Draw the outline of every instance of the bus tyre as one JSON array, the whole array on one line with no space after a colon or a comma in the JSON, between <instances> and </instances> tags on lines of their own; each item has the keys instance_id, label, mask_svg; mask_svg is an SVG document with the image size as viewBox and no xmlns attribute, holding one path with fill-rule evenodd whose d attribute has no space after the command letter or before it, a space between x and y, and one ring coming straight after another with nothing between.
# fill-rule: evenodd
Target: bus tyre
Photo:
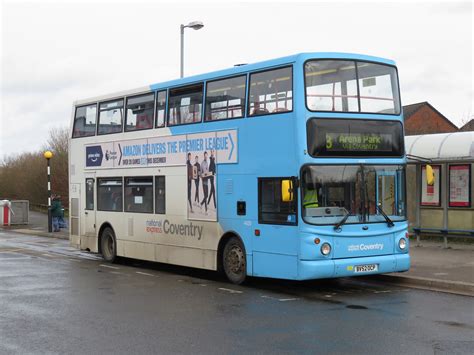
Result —
<instances>
[{"instance_id":1,"label":"bus tyre","mask_svg":"<svg viewBox=\"0 0 474 355\"><path fill-rule=\"evenodd\" d=\"M116 239L114 233L112 229L107 227L103 231L101 237L101 247L102 255L105 261L112 263L116 261L117 257L116 244Z\"/></svg>"},{"instance_id":2,"label":"bus tyre","mask_svg":"<svg viewBox=\"0 0 474 355\"><path fill-rule=\"evenodd\" d=\"M240 240L236 237L232 237L225 246L223 254L223 268L226 276L232 283L236 284L240 284L244 282L246 278L246 259L245 250Z\"/></svg>"}]
</instances>

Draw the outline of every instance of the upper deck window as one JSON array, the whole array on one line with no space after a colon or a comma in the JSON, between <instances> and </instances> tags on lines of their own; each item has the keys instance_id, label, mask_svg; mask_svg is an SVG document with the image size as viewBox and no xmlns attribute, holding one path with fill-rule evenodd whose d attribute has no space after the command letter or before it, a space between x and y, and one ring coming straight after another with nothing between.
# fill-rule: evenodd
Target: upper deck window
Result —
<instances>
[{"instance_id":1,"label":"upper deck window","mask_svg":"<svg viewBox=\"0 0 474 355\"><path fill-rule=\"evenodd\" d=\"M310 111L355 112L389 114L400 114L400 105L397 74L396 68L392 66L372 63L343 60L315 60L306 62L305 67L305 79L307 106Z\"/></svg>"},{"instance_id":2,"label":"upper deck window","mask_svg":"<svg viewBox=\"0 0 474 355\"><path fill-rule=\"evenodd\" d=\"M94 136L96 128L96 121L97 105L92 103L92 105L84 106L76 108L73 133L72 138L90 136Z\"/></svg>"},{"instance_id":3,"label":"upper deck window","mask_svg":"<svg viewBox=\"0 0 474 355\"><path fill-rule=\"evenodd\" d=\"M125 131L132 131L153 128L154 99L154 94L153 93L149 94L143 95L127 98L127 111L126 118Z\"/></svg>"},{"instance_id":4,"label":"upper deck window","mask_svg":"<svg viewBox=\"0 0 474 355\"><path fill-rule=\"evenodd\" d=\"M165 123L166 103L167 93L165 89L164 91L160 91L157 93L156 114L156 126L157 128L162 127L164 127Z\"/></svg>"},{"instance_id":5,"label":"upper deck window","mask_svg":"<svg viewBox=\"0 0 474 355\"><path fill-rule=\"evenodd\" d=\"M253 116L292 111L292 67L278 68L280 69L269 70L262 72L254 73L250 75L250 92L248 112L249 116Z\"/></svg>"},{"instance_id":6,"label":"upper deck window","mask_svg":"<svg viewBox=\"0 0 474 355\"><path fill-rule=\"evenodd\" d=\"M168 123L169 126L201 122L202 118L203 83L173 89L171 89L169 94Z\"/></svg>"},{"instance_id":7,"label":"upper deck window","mask_svg":"<svg viewBox=\"0 0 474 355\"><path fill-rule=\"evenodd\" d=\"M208 82L206 92L206 107L205 120L210 121L243 117L245 108L246 75L215 81Z\"/></svg>"},{"instance_id":8,"label":"upper deck window","mask_svg":"<svg viewBox=\"0 0 474 355\"><path fill-rule=\"evenodd\" d=\"M99 117L98 134L106 134L113 133L122 132L122 125L124 113L123 106L123 99L101 103L99 107Z\"/></svg>"}]
</instances>

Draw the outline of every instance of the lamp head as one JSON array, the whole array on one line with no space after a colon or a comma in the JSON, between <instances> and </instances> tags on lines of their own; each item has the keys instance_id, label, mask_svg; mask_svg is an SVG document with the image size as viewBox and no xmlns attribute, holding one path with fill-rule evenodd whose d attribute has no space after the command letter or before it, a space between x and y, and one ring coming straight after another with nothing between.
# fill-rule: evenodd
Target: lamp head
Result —
<instances>
[{"instance_id":1,"label":"lamp head","mask_svg":"<svg viewBox=\"0 0 474 355\"><path fill-rule=\"evenodd\" d=\"M44 158L46 158L48 160L52 158L53 157L53 153L52 152L48 150L49 151L44 152Z\"/></svg>"},{"instance_id":2,"label":"lamp head","mask_svg":"<svg viewBox=\"0 0 474 355\"><path fill-rule=\"evenodd\" d=\"M204 27L204 26L203 22L199 21L195 21L191 22L184 27L188 27L193 29L196 30L198 30Z\"/></svg>"}]
</instances>

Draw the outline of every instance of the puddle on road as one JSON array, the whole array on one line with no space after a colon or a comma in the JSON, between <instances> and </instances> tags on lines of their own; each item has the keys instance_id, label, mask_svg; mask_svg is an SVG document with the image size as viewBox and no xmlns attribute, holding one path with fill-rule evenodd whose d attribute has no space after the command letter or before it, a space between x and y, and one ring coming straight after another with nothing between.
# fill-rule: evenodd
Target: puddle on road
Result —
<instances>
[{"instance_id":1,"label":"puddle on road","mask_svg":"<svg viewBox=\"0 0 474 355\"><path fill-rule=\"evenodd\" d=\"M351 309L365 310L369 309L367 307L359 305L347 305L346 308Z\"/></svg>"}]
</instances>

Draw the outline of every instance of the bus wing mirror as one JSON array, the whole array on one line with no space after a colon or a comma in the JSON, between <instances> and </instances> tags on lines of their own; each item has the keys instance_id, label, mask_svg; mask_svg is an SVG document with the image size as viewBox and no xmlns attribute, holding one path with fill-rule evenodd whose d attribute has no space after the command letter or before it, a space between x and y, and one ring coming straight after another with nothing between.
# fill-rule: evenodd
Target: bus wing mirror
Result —
<instances>
[{"instance_id":1,"label":"bus wing mirror","mask_svg":"<svg viewBox=\"0 0 474 355\"><path fill-rule=\"evenodd\" d=\"M292 202L294 197L293 196L293 181L289 179L287 180L282 180L281 185L281 193L282 201L285 202Z\"/></svg>"},{"instance_id":2,"label":"bus wing mirror","mask_svg":"<svg viewBox=\"0 0 474 355\"><path fill-rule=\"evenodd\" d=\"M435 182L435 178L434 171L431 165L426 165L426 181L427 185L432 186L433 186Z\"/></svg>"}]
</instances>

